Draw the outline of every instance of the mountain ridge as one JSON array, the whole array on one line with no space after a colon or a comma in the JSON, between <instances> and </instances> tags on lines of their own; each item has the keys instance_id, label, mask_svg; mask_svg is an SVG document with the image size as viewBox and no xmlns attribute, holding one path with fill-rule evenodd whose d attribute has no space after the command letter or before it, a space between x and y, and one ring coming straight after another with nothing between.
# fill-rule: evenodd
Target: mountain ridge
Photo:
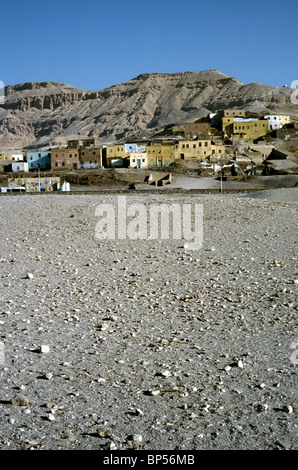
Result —
<instances>
[{"instance_id":1,"label":"mountain ridge","mask_svg":"<svg viewBox=\"0 0 298 470\"><path fill-rule=\"evenodd\" d=\"M275 113L280 112L298 117L297 106L292 105L290 99L291 89L286 87L281 88L255 83L244 85L238 78L230 77L215 69L196 72L179 72L170 74L158 72L143 73L126 82L113 85L102 90L88 90L71 86L60 82L29 82L5 86L5 103L0 106L0 149L36 148L54 145L65 145L71 138L86 137L100 137L105 144L129 137L129 135L177 122L184 122L224 108L237 107L255 112Z\"/></svg>"}]
</instances>

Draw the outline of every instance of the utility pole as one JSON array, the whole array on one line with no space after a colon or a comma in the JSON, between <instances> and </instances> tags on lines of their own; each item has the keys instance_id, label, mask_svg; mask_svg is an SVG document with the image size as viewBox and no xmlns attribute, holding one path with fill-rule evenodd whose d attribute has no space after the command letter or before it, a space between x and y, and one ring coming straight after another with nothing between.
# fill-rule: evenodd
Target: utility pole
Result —
<instances>
[{"instance_id":1,"label":"utility pole","mask_svg":"<svg viewBox=\"0 0 298 470\"><path fill-rule=\"evenodd\" d=\"M38 190L40 193L40 167L41 166L37 165L38 171Z\"/></svg>"}]
</instances>

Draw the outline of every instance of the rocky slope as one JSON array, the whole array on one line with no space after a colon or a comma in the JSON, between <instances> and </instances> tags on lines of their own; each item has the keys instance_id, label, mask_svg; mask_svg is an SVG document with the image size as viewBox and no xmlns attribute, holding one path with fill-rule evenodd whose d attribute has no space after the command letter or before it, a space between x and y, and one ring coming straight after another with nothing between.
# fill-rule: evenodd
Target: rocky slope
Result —
<instances>
[{"instance_id":1,"label":"rocky slope","mask_svg":"<svg viewBox=\"0 0 298 470\"><path fill-rule=\"evenodd\" d=\"M88 91L57 82L28 83L16 85L10 85L5 88L5 104L0 107L0 149L47 146L65 144L69 138L93 136L100 137L105 143L113 141L147 129L152 129L172 123L186 121L226 107L238 107L257 112L283 112L298 117L298 107L291 104L290 96L293 91L289 87L277 88L255 83L246 85L234 78L229 77L216 70L209 70L201 72L190 72L171 74L155 73L143 74L125 83L115 85L100 91Z\"/></svg>"}]
</instances>

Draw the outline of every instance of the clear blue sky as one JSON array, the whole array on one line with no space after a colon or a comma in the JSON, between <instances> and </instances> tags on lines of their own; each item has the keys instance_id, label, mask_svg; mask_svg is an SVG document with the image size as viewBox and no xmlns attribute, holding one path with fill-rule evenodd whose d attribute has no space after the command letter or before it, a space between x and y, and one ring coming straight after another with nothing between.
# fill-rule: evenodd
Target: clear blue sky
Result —
<instances>
[{"instance_id":1,"label":"clear blue sky","mask_svg":"<svg viewBox=\"0 0 298 470\"><path fill-rule=\"evenodd\" d=\"M216 69L245 83L257 82L273 86L290 85L293 80L298 80L298 63L297 59L298 33L297 23L298 13L298 0L283 2L279 0L220 0L206 1L194 0L37 0L0 0L1 30L0 79L6 85L34 81L56 81L91 90L98 90L127 81L142 73L151 72L170 73Z\"/></svg>"}]
</instances>

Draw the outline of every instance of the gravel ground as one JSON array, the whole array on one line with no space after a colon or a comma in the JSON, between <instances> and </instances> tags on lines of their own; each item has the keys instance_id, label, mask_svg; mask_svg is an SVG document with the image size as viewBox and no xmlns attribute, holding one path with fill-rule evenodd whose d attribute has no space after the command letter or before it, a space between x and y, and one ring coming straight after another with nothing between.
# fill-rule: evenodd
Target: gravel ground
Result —
<instances>
[{"instance_id":1,"label":"gravel ground","mask_svg":"<svg viewBox=\"0 0 298 470\"><path fill-rule=\"evenodd\" d=\"M192 450L248 449L271 450L297 449L297 377L298 355L297 306L297 205L287 203L287 192L277 203L267 194L265 198L226 194L204 195L127 195L127 202L162 203L198 203L204 206L204 242L202 250L186 250L183 240L100 240L95 237L96 207L115 199L108 195L71 195L1 196L0 201L1 228L0 277L0 345L5 352L0 371L1 388L0 403L0 449L52 449L101 450L105 449Z\"/></svg>"}]
</instances>

